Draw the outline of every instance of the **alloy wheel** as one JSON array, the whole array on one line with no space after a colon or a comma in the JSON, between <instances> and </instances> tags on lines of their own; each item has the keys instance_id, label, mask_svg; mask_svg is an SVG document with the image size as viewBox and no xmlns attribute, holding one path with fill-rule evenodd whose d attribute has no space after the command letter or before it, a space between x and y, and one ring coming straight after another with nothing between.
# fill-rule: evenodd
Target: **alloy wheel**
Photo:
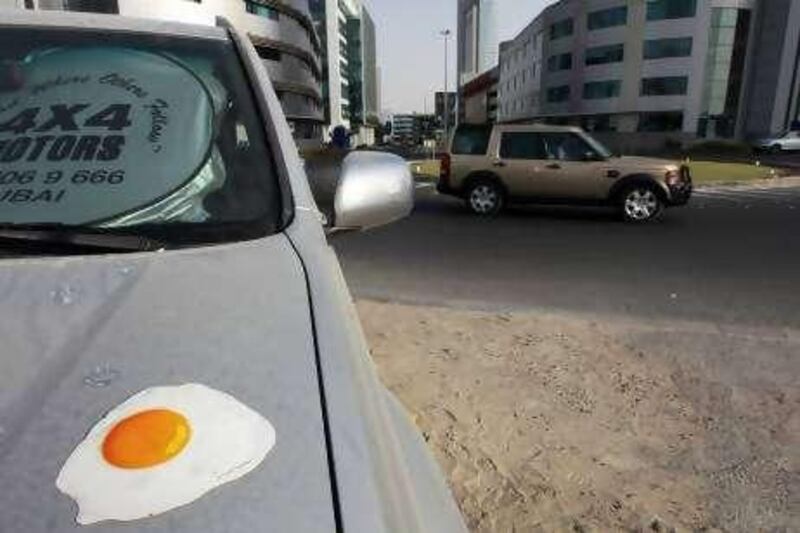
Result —
<instances>
[{"instance_id":1,"label":"alloy wheel","mask_svg":"<svg viewBox=\"0 0 800 533\"><path fill-rule=\"evenodd\" d=\"M500 195L496 188L488 184L480 184L473 188L470 193L469 200L470 207L478 214L490 214L496 211L501 200Z\"/></svg>"},{"instance_id":2,"label":"alloy wheel","mask_svg":"<svg viewBox=\"0 0 800 533\"><path fill-rule=\"evenodd\" d=\"M650 219L657 215L660 210L660 201L653 190L646 188L638 188L632 190L626 195L623 208L627 217L632 220L637 221L645 221Z\"/></svg>"}]
</instances>

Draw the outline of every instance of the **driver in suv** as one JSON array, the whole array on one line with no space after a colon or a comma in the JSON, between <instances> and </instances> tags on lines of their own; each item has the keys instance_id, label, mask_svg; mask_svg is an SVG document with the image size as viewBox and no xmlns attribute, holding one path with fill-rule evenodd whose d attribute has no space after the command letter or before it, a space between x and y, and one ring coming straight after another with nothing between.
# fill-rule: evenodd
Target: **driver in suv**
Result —
<instances>
[{"instance_id":1,"label":"driver in suv","mask_svg":"<svg viewBox=\"0 0 800 533\"><path fill-rule=\"evenodd\" d=\"M498 214L508 203L530 202L565 204L606 205L618 208L626 221L642 223L657 218L666 207L687 204L692 192L692 181L688 167L667 161L640 157L616 157L598 141L579 128L547 125L497 125L493 126L461 125L455 132L449 152L443 155L438 192L463 198L474 213L485 216Z\"/></svg>"}]
</instances>

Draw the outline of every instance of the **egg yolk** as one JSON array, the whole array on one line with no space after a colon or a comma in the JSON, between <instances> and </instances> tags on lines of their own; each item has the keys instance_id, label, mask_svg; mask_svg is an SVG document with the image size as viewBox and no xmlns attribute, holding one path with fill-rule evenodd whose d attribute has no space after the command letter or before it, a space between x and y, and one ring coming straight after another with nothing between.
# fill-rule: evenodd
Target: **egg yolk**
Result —
<instances>
[{"instance_id":1,"label":"egg yolk","mask_svg":"<svg viewBox=\"0 0 800 533\"><path fill-rule=\"evenodd\" d=\"M155 409L137 413L118 422L105 437L102 447L103 456L108 463L121 468L130 469L148 468L169 461L181 452L187 444L191 435L191 429L187 419L179 413L166 409Z\"/></svg>"}]
</instances>

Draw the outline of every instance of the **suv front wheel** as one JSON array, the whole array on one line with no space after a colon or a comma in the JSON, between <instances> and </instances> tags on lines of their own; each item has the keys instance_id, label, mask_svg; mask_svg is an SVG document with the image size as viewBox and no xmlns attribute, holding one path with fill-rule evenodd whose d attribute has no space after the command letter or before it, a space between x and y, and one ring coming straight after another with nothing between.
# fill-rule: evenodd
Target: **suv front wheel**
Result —
<instances>
[{"instance_id":1,"label":"suv front wheel","mask_svg":"<svg viewBox=\"0 0 800 533\"><path fill-rule=\"evenodd\" d=\"M469 186L466 197L466 202L471 211L476 214L483 216L490 216L498 214L503 209L505 198L504 192L500 186L494 181L485 179L479 179Z\"/></svg>"},{"instance_id":2,"label":"suv front wheel","mask_svg":"<svg viewBox=\"0 0 800 533\"><path fill-rule=\"evenodd\" d=\"M643 184L630 187L626 189L621 198L621 209L624 219L629 222L638 223L643 223L653 220L659 216L663 210L664 205L658 193L652 185L647 185Z\"/></svg>"}]
</instances>

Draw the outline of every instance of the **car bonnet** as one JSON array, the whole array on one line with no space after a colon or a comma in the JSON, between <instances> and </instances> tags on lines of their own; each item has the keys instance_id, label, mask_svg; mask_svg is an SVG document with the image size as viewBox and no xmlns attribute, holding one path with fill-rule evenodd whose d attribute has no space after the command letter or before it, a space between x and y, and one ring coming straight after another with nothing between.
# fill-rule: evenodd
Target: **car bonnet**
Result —
<instances>
[{"instance_id":1,"label":"car bonnet","mask_svg":"<svg viewBox=\"0 0 800 533\"><path fill-rule=\"evenodd\" d=\"M76 503L56 489L55 480L67 457L102 416L138 391L157 386L200 383L230 394L268 419L276 431L276 444L258 468L241 479L215 489L193 503L155 517L124 523L103 522L90 528L94 531L331 531L335 528L316 369L315 351L306 281L300 261L284 234L246 243L157 253L59 258L5 259L0 268L0 422L0 531L75 531Z\"/></svg>"}]
</instances>

